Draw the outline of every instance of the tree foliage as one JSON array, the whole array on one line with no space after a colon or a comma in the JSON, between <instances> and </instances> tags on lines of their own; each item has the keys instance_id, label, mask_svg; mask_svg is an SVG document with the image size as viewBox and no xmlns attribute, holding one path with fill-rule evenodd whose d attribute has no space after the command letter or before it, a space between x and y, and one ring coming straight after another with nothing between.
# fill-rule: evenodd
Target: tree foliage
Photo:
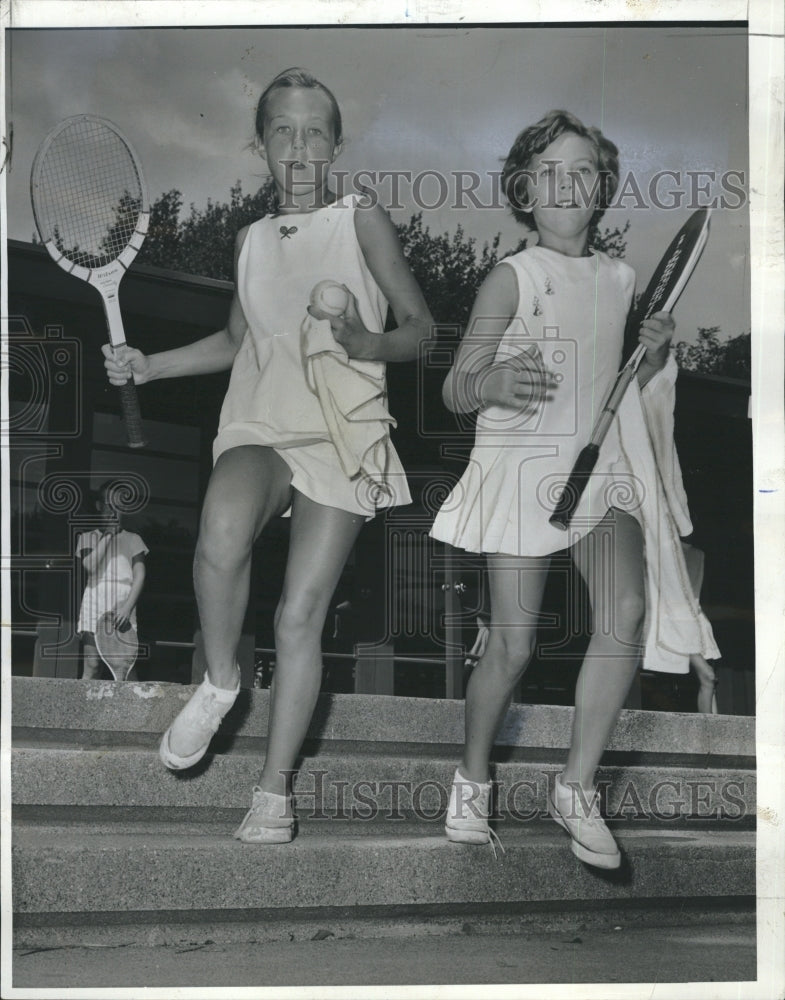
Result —
<instances>
[{"instance_id":1,"label":"tree foliage","mask_svg":"<svg viewBox=\"0 0 785 1000\"><path fill-rule=\"evenodd\" d=\"M149 232L138 258L142 262L181 272L227 280L233 279L233 259L236 234L243 227L276 210L276 193L271 179L252 195L243 193L239 180L231 189L229 202L209 200L202 210L192 204L184 215L182 194L176 190L165 192L152 205ZM408 262L439 325L464 327L482 281L500 260L527 247L528 237L524 234L516 245L502 251L500 234L481 246L459 225L452 234L431 232L420 211L396 226ZM699 328L697 342L676 344L676 357L680 366L688 370L748 379L750 375L750 334L743 334L721 342L718 327ZM600 228L595 224L588 235L590 245L614 258L625 258L630 220L622 226Z\"/></svg>"},{"instance_id":2,"label":"tree foliage","mask_svg":"<svg viewBox=\"0 0 785 1000\"><path fill-rule=\"evenodd\" d=\"M412 215L409 222L396 226L404 253L434 317L439 323L464 325L468 318L472 304L481 283L500 258L499 252L500 236L496 236L490 245L486 243L479 252L474 238L466 236L463 227L459 225L452 236L445 234L434 235L423 223L422 212Z\"/></svg>"},{"instance_id":3,"label":"tree foliage","mask_svg":"<svg viewBox=\"0 0 785 1000\"><path fill-rule=\"evenodd\" d=\"M138 257L141 262L181 272L232 281L235 238L240 229L275 210L276 199L274 186L270 180L253 195L243 193L239 182L231 188L229 202L216 202L210 199L203 210L191 204L189 213L182 218L183 201L181 193L174 189L165 193L152 204L148 235Z\"/></svg>"},{"instance_id":4,"label":"tree foliage","mask_svg":"<svg viewBox=\"0 0 785 1000\"><path fill-rule=\"evenodd\" d=\"M746 380L751 379L751 333L743 333L728 339L720 340L718 336L720 329L719 325L707 328L699 327L697 341L690 344L683 342L676 344L676 361L682 369L702 374L709 374Z\"/></svg>"},{"instance_id":5,"label":"tree foliage","mask_svg":"<svg viewBox=\"0 0 785 1000\"><path fill-rule=\"evenodd\" d=\"M275 187L270 179L253 195L243 194L240 182L231 188L229 203L210 200L202 210L191 204L189 213L183 217L183 200L180 192L174 189L161 195L152 205L149 232L138 257L138 261L172 270L227 280L232 280L234 243L239 229L276 210ZM481 282L500 260L525 248L528 241L524 235L515 246L502 253L500 233L482 247L459 225L453 235L432 233L420 212L396 227L406 256L433 314L441 322L464 326ZM590 234L590 243L614 257L624 257L628 221L623 228L599 230L595 227Z\"/></svg>"}]
</instances>

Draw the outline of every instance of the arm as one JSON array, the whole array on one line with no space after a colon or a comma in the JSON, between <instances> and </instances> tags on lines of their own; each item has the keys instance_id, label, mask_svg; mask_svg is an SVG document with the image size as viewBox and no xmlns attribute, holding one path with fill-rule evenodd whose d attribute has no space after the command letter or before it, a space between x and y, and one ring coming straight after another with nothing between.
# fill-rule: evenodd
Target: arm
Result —
<instances>
[{"instance_id":1,"label":"arm","mask_svg":"<svg viewBox=\"0 0 785 1000\"><path fill-rule=\"evenodd\" d=\"M350 357L360 360L383 361L405 361L417 358L432 332L433 320L425 300L404 256L394 225L381 207L377 205L370 209L358 209L355 213L355 231L369 269L391 306L398 325L397 329L381 334L368 331L359 316L353 294L344 316L330 319L334 337L346 350Z\"/></svg>"},{"instance_id":2,"label":"arm","mask_svg":"<svg viewBox=\"0 0 785 1000\"><path fill-rule=\"evenodd\" d=\"M474 304L465 335L461 343L454 363L444 383L442 394L446 407L453 412L467 412L492 405L504 406L524 412L535 409L550 397L547 393L556 387L553 374L544 370L535 357L523 350L518 356L497 363L495 357L501 339L515 313L518 297L517 280L510 266L500 266L493 269L482 284Z\"/></svg>"},{"instance_id":3,"label":"arm","mask_svg":"<svg viewBox=\"0 0 785 1000\"><path fill-rule=\"evenodd\" d=\"M116 610L116 628L121 628L125 623L130 621L131 614L137 603L142 591L146 574L146 568L143 554L134 556L132 564L132 584L130 592L124 601L119 604Z\"/></svg>"},{"instance_id":4,"label":"arm","mask_svg":"<svg viewBox=\"0 0 785 1000\"><path fill-rule=\"evenodd\" d=\"M138 385L158 379L213 373L229 369L232 365L248 325L236 290L237 282L237 265L239 254L247 232L246 227L238 233L235 245L234 265L235 277L235 289L226 326L221 330L183 347L146 356L137 350L126 346L116 351L108 344L103 345L104 363L110 383L122 386L130 377Z\"/></svg>"},{"instance_id":5,"label":"arm","mask_svg":"<svg viewBox=\"0 0 785 1000\"><path fill-rule=\"evenodd\" d=\"M80 549L79 554L84 568L90 577L94 576L99 570L102 564L104 563L111 538L116 534L118 529L115 525L100 533L98 538L93 548L84 548Z\"/></svg>"},{"instance_id":6,"label":"arm","mask_svg":"<svg viewBox=\"0 0 785 1000\"><path fill-rule=\"evenodd\" d=\"M642 322L640 330L639 343L645 345L647 350L637 372L638 385L643 388L652 377L664 367L669 355L670 345L675 329L675 325L670 312L658 312Z\"/></svg>"}]
</instances>

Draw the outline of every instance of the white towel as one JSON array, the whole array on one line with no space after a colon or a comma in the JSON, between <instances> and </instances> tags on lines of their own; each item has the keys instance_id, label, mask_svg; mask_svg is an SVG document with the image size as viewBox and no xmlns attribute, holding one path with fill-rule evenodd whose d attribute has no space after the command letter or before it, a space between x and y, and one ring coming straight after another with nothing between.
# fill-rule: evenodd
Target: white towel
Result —
<instances>
[{"instance_id":1,"label":"white towel","mask_svg":"<svg viewBox=\"0 0 785 1000\"><path fill-rule=\"evenodd\" d=\"M699 653L711 660L720 656L710 624L701 610L690 579L680 538L693 532L673 435L674 425L675 385L678 369L674 359L670 356L665 366L641 390L636 379L630 386L618 411L618 428L624 464L631 475L637 479L642 496L639 514L644 532L647 600L643 668L659 672L684 673L689 672L689 654Z\"/></svg>"},{"instance_id":2,"label":"white towel","mask_svg":"<svg viewBox=\"0 0 785 1000\"><path fill-rule=\"evenodd\" d=\"M390 491L386 479L389 469L389 428L396 425L386 406L384 368L381 364L350 361L344 348L335 341L328 320L319 320L307 314L301 325L301 341L305 374L308 385L318 398L331 440L336 449L344 472L351 479L366 477L384 492Z\"/></svg>"}]
</instances>

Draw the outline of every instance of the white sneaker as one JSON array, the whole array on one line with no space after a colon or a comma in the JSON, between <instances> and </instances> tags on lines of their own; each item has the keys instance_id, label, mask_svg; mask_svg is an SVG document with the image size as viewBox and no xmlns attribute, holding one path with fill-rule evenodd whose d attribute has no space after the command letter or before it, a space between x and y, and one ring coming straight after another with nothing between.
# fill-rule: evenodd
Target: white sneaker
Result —
<instances>
[{"instance_id":1,"label":"white sneaker","mask_svg":"<svg viewBox=\"0 0 785 1000\"><path fill-rule=\"evenodd\" d=\"M231 691L215 687L209 680L207 674L190 699L163 735L159 750L160 759L170 770L180 770L191 767L201 760L221 722L233 705L240 690L239 667L237 689ZM185 753L178 754L170 748L173 738L178 747L186 749ZM186 751L192 746L191 752Z\"/></svg>"},{"instance_id":2,"label":"white sneaker","mask_svg":"<svg viewBox=\"0 0 785 1000\"><path fill-rule=\"evenodd\" d=\"M479 783L468 780L456 769L452 785L445 826L445 830L448 840L455 843L472 844L485 844L490 843L495 857L497 844L505 854L504 848L495 832L489 826L491 782Z\"/></svg>"},{"instance_id":3,"label":"white sneaker","mask_svg":"<svg viewBox=\"0 0 785 1000\"><path fill-rule=\"evenodd\" d=\"M600 868L615 869L621 865L621 855L614 839L600 814L600 802L598 789L593 789L587 794L575 784L563 785L561 775L557 775L553 789L548 797L548 810L553 819L570 834L572 852L582 861Z\"/></svg>"},{"instance_id":4,"label":"white sneaker","mask_svg":"<svg viewBox=\"0 0 785 1000\"><path fill-rule=\"evenodd\" d=\"M247 843L286 843L292 840L294 835L294 819L290 797L265 791L256 785L253 789L252 805L242 822L234 834L234 838Z\"/></svg>"}]
</instances>

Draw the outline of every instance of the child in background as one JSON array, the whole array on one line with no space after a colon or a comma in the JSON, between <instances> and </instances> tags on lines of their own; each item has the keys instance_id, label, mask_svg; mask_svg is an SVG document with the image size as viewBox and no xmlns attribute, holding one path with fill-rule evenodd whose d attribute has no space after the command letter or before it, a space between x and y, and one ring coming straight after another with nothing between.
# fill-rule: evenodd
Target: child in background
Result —
<instances>
[{"instance_id":1,"label":"child in background","mask_svg":"<svg viewBox=\"0 0 785 1000\"><path fill-rule=\"evenodd\" d=\"M611 201L619 180L618 150L597 128L588 128L568 112L554 111L519 134L504 164L501 182L516 219L537 230L538 244L502 261L490 273L479 290L465 336L443 387L444 402L452 412L479 411L474 448L466 471L437 515L431 533L437 539L468 551L486 554L491 608L489 640L467 684L464 757L453 784L446 823L447 838L457 843L488 843L495 835L489 826L489 756L515 687L532 656L550 555L567 547L588 588L594 623L593 634L577 682L572 742L567 761L548 798L551 815L570 834L573 853L584 862L604 868L618 868L621 854L600 813L594 775L638 667L645 607L644 544L634 480L625 461L616 422L606 438L595 470L567 534L548 523L554 504L590 431L620 365L626 319L632 302L635 277L629 265L588 247L589 231ZM643 322L639 336L647 351L637 375L639 385L653 391L665 368L674 327L670 314L659 312Z\"/></svg>"},{"instance_id":2,"label":"child in background","mask_svg":"<svg viewBox=\"0 0 785 1000\"><path fill-rule=\"evenodd\" d=\"M123 529L119 502L124 488L121 482L107 481L99 487L96 505L103 522L103 527L78 535L76 549L87 577L76 629L82 635L83 661L83 679L98 679L102 671L102 664L96 648L95 633L98 621L106 611L115 611L115 628L122 631L127 625L136 628L136 607L145 582L145 558L148 550L140 536Z\"/></svg>"},{"instance_id":3,"label":"child in background","mask_svg":"<svg viewBox=\"0 0 785 1000\"><path fill-rule=\"evenodd\" d=\"M325 617L342 570L363 523L383 507L411 502L403 470L391 444L373 453L384 457L372 490L366 477L353 479L344 471L317 397L308 385L301 348L301 327L309 322L309 294L316 283L330 278L351 291L345 312L329 319L330 330L364 385L378 385L379 402L384 398L384 362L416 358L433 321L403 255L394 226L379 205L363 209L354 195L338 198L328 185L329 169L343 142L341 113L332 93L305 70L291 69L279 74L261 95L256 112L256 144L275 181L279 211L241 230L236 241L234 298L226 328L186 347L146 357L136 350L104 351L110 380L120 385L131 376L138 382L232 369L214 448L214 465L203 508L194 566L195 586L208 668L203 682L163 736L160 753L165 766L177 771L199 762L240 689L236 653L248 598L252 544L271 518L291 512L290 545L282 595L275 616L276 667L265 764L249 811L235 836L246 842L286 842L292 839L291 774L319 694L322 666L320 643ZM399 327L384 334L388 301Z\"/></svg>"}]
</instances>

